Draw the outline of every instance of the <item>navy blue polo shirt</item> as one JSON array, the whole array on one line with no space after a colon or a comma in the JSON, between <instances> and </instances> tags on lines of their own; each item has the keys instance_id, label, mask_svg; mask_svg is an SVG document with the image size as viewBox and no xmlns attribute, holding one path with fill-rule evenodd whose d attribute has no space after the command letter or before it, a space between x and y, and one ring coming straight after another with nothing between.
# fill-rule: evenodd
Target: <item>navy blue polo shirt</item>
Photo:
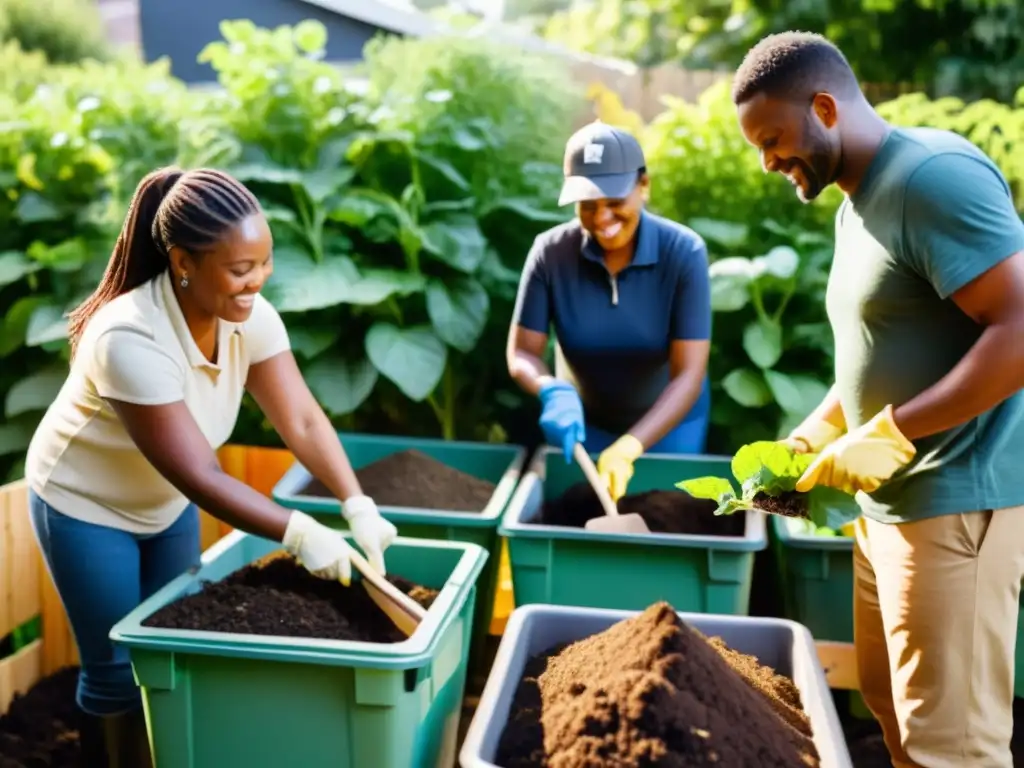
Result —
<instances>
[{"instance_id":1,"label":"navy blue polo shirt","mask_svg":"<svg viewBox=\"0 0 1024 768\"><path fill-rule=\"evenodd\" d=\"M648 411L670 382L669 351L673 340L709 340L711 331L710 285L706 244L694 230L645 211L638 226L633 261L614 277L605 267L602 249L575 219L538 235L526 259L513 316L513 323L547 335L553 330L579 392L588 424L618 434L626 432ZM701 395L684 421L707 417L710 401L707 377Z\"/></svg>"}]
</instances>

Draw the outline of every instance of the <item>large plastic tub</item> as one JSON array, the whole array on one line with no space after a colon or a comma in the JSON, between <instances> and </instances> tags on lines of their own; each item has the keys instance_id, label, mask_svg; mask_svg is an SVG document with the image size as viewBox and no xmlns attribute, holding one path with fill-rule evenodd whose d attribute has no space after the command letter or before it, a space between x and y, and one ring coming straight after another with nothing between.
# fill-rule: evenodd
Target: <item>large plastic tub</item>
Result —
<instances>
[{"instance_id":1,"label":"large plastic tub","mask_svg":"<svg viewBox=\"0 0 1024 768\"><path fill-rule=\"evenodd\" d=\"M853 642L853 538L846 536L818 536L808 532L806 527L800 520L772 515L773 543L782 591L785 616L806 626L816 639L846 642Z\"/></svg>"},{"instance_id":2,"label":"large plastic tub","mask_svg":"<svg viewBox=\"0 0 1024 768\"><path fill-rule=\"evenodd\" d=\"M483 547L491 555L478 581L472 644L474 663L479 660L492 618L501 550L497 531L500 519L520 478L525 460L525 449L519 446L421 438L352 434L343 432L338 434L354 469L358 470L391 454L410 449L416 449L453 468L496 484L494 494L482 513L470 513L420 507L380 506L381 514L395 524L402 537L469 542ZM341 529L348 527L340 514L341 506L337 499L304 495L300 492L312 479L308 470L297 461L274 487L272 497L281 505L316 515L323 522Z\"/></svg>"},{"instance_id":3,"label":"large plastic tub","mask_svg":"<svg viewBox=\"0 0 1024 768\"><path fill-rule=\"evenodd\" d=\"M755 553L768 548L764 515L753 511L745 513L745 531L741 537L656 534L618 534L528 523L538 515L545 498L554 498L576 483L586 479L576 462L567 465L559 449L543 448L531 462L503 518L499 533L508 539L515 605L538 603L633 610L664 599L680 610L705 613L744 614L748 612ZM639 458L627 493L656 489L673 489L676 482L706 475L730 476L730 459L722 457L659 454Z\"/></svg>"},{"instance_id":4,"label":"large plastic tub","mask_svg":"<svg viewBox=\"0 0 1024 768\"><path fill-rule=\"evenodd\" d=\"M372 766L376 768L412 768L451 764L456 751L476 580L488 556L482 548L469 543L397 540L389 551L390 571L441 591L415 634L400 643L382 644L160 629L141 626L148 616L180 596L197 591L201 580L215 581L280 547L273 542L235 531L204 552L202 567L171 582L115 625L110 638L129 647L134 671L145 703L156 764L161 768L251 768Z\"/></svg>"},{"instance_id":5,"label":"large plastic tub","mask_svg":"<svg viewBox=\"0 0 1024 768\"><path fill-rule=\"evenodd\" d=\"M460 768L500 768L494 761L515 692L529 658L559 643L573 642L598 633L637 612L535 605L516 609L510 618L493 666L459 756ZM815 744L821 757L821 768L853 768L838 716L809 631L796 623L781 619L717 616L679 612L680 618L707 636L720 636L727 645L740 652L758 657L760 662L792 678L800 692L803 706L811 721Z\"/></svg>"}]
</instances>

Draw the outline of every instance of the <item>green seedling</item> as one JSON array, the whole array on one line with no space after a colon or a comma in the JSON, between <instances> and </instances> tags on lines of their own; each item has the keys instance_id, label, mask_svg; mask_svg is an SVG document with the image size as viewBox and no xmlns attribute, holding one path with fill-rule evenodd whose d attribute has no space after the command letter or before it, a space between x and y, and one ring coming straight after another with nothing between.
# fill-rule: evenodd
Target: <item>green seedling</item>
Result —
<instances>
[{"instance_id":1,"label":"green seedling","mask_svg":"<svg viewBox=\"0 0 1024 768\"><path fill-rule=\"evenodd\" d=\"M795 484L815 458L816 454L795 454L782 443L773 441L758 441L741 447L732 458L731 470L741 489L738 496L731 479L709 476L678 482L676 486L696 498L712 500L718 504L715 515L732 514L741 511L756 510L772 514L809 520L816 526L836 530L860 516L859 506L851 495L829 487L819 486L807 492L795 491Z\"/></svg>"}]
</instances>

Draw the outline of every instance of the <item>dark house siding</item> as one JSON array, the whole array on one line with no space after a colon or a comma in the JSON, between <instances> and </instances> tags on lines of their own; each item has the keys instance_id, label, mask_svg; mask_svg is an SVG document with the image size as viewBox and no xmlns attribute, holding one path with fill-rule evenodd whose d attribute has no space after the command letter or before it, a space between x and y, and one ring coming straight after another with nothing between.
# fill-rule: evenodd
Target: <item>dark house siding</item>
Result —
<instances>
[{"instance_id":1,"label":"dark house siding","mask_svg":"<svg viewBox=\"0 0 1024 768\"><path fill-rule=\"evenodd\" d=\"M271 28L284 24L294 25L305 19L314 19L323 23L328 31L327 60L340 62L361 60L364 44L382 30L372 25L333 13L320 7L296 0L139 0L141 42L146 61L151 61L166 56L171 60L173 75L189 83L213 82L215 76L209 65L197 63L197 56L209 42L221 39L219 25L222 20L251 19L257 26Z\"/></svg>"}]
</instances>

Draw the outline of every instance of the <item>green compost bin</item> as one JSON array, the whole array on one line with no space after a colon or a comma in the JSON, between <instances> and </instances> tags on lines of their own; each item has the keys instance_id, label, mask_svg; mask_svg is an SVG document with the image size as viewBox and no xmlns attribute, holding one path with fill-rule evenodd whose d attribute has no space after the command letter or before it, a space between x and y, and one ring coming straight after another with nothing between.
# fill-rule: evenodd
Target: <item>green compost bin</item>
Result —
<instances>
[{"instance_id":1,"label":"green compost bin","mask_svg":"<svg viewBox=\"0 0 1024 768\"><path fill-rule=\"evenodd\" d=\"M663 534L621 534L590 531L578 528L530 524L539 513L545 499L557 497L570 486L587 480L576 462L567 465L559 448L543 447L534 457L503 517L498 533L508 539L515 605L540 604L635 610L665 599L678 611L740 615L748 613L755 553L767 549L765 517L761 512L746 511L743 536L710 536ZM729 457L670 454L643 455L635 464L629 494L658 489L674 490L676 482L708 475L731 477Z\"/></svg>"},{"instance_id":2,"label":"green compost bin","mask_svg":"<svg viewBox=\"0 0 1024 768\"><path fill-rule=\"evenodd\" d=\"M773 541L783 592L786 617L804 624L816 639L853 643L853 594L854 590L853 559L854 538L845 535L819 536L809 532L806 525L796 520L772 515ZM1018 624L1015 657L1015 696L1024 697L1024 593L1022 593Z\"/></svg>"},{"instance_id":3,"label":"green compost bin","mask_svg":"<svg viewBox=\"0 0 1024 768\"><path fill-rule=\"evenodd\" d=\"M494 493L482 513L469 513L423 507L380 506L381 514L397 526L400 536L426 539L471 542L487 550L490 556L479 578L471 647L471 664L475 669L482 660L484 648L492 617L497 585L501 543L498 533L500 519L520 478L526 458L525 449L518 445L360 434L340 432L339 437L354 469L358 470L396 452L415 449L453 468L496 485ZM337 499L305 495L301 493L312 478L308 470L297 461L274 487L272 497L281 505L316 515L323 522L342 529L347 527L340 514L341 506Z\"/></svg>"},{"instance_id":4,"label":"green compost bin","mask_svg":"<svg viewBox=\"0 0 1024 768\"><path fill-rule=\"evenodd\" d=\"M398 539L388 552L392 572L441 591L413 636L399 643L385 644L163 629L143 626L142 622L161 607L200 588L201 581L215 581L280 547L274 542L235 531L204 552L202 566L168 584L112 627L111 639L128 647L136 679L141 689L156 763L161 768L278 768L291 765L307 768L427 768L453 764L464 688L476 581L489 555L472 543Z\"/></svg>"}]
</instances>

